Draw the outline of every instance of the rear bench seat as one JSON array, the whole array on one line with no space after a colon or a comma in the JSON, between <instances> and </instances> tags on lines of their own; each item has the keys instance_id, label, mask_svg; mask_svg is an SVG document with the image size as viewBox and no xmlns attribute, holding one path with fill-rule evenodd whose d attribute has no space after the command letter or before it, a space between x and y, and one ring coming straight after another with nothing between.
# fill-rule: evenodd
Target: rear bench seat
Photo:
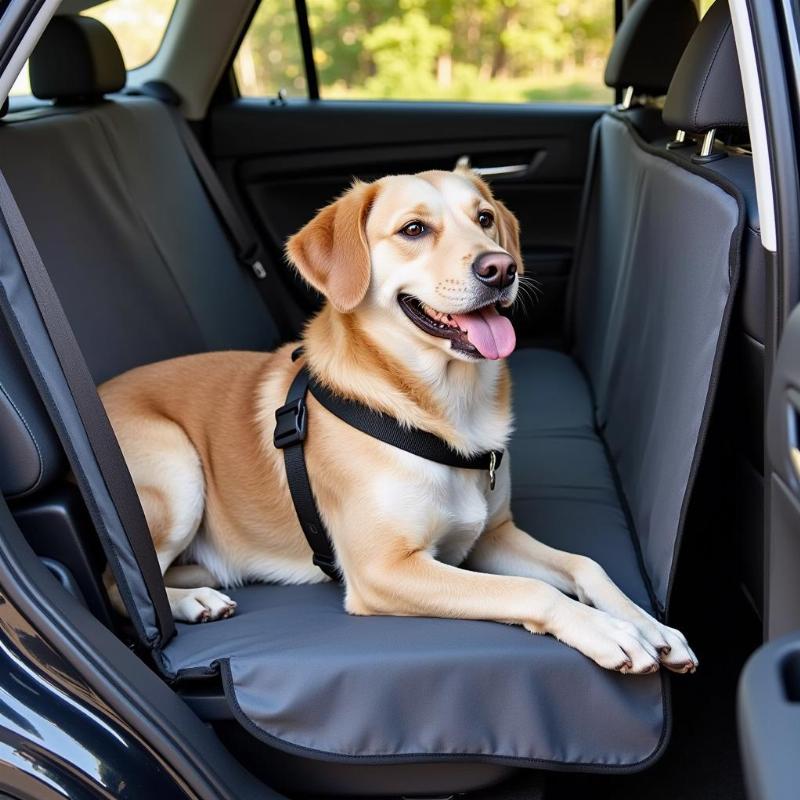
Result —
<instances>
[{"instance_id":1,"label":"rear bench seat","mask_svg":"<svg viewBox=\"0 0 800 800\"><path fill-rule=\"evenodd\" d=\"M549 544L594 556L637 603L659 615L667 605L674 559L709 411L739 260L744 205L736 189L662 146L647 145L624 112L610 112L598 122L597 149L575 287L575 355L543 350L521 351L512 357L517 432L511 446L514 510L518 523ZM659 756L667 740L669 708L665 674L632 678L601 670L575 651L550 638L491 623L429 619L348 617L337 586L284 587L257 585L232 591L239 608L233 619L207 626L178 625L178 634L155 655L165 673L205 717L238 721L237 736L248 736L253 770L266 769L276 750L291 756L297 768L293 778L281 760L282 780L300 789L376 794L367 765L451 763L447 773L402 771L400 791L462 790L497 776L502 766L629 770L642 768ZM121 62L98 61L98 73L68 80L34 68L39 52L31 62L35 92L60 101L51 109L10 116L0 125L0 162L58 290L97 382L142 362L208 349L273 347L278 335L236 260L184 152L169 114L156 100L101 95L122 88ZM0 369L6 400L0 433L25 456L26 474L0 472L4 494L29 495L34 506L64 470L42 409L25 385L19 360L3 360ZM61 63L76 63L108 45L106 29L72 19L53 23L81 35L50 36L49 47L72 48ZM724 39L725 7L704 22L689 47L695 54ZM706 74L684 74L703 109ZM220 676L228 703L216 702L206 691ZM690 132L699 132L688 108L676 112ZM739 116L700 117L708 128Z\"/></svg>"}]
</instances>

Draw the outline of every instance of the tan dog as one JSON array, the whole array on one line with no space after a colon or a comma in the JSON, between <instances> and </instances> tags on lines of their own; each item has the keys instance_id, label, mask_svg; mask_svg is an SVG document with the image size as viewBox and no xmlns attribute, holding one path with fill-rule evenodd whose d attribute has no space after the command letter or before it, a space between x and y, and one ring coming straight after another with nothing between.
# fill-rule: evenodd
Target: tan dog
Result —
<instances>
[{"instance_id":1,"label":"tan dog","mask_svg":"<svg viewBox=\"0 0 800 800\"><path fill-rule=\"evenodd\" d=\"M357 184L319 214L288 242L288 255L300 274L329 301L304 331L304 358L315 377L338 393L440 436L464 454L505 448L512 426L508 369L502 360L516 344L512 326L495 308L512 305L518 293L521 262L517 221L481 180L468 173L428 172ZM492 492L486 471L447 467L397 449L346 425L308 396L309 431L305 451L311 483L345 578L347 612L364 615L415 615L503 621L522 625L531 632L552 634L609 669L646 674L663 665L677 671L692 671L698 662L681 634L653 619L626 597L593 560L548 548L514 525L510 511L509 459L504 457ZM100 391L141 498L176 619L193 623L232 615L236 604L211 585L235 586L247 581L318 582L327 579L313 563L288 492L282 453L272 445L274 417L297 370L290 343L272 354L241 352L199 354L135 369L102 385ZM178 560L203 566L170 568Z\"/></svg>"}]
</instances>

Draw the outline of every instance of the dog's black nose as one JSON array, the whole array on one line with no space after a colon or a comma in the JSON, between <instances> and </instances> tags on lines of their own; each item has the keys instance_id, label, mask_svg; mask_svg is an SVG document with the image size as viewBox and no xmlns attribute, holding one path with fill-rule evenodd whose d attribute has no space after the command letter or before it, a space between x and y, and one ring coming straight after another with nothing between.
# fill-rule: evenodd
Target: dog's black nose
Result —
<instances>
[{"instance_id":1,"label":"dog's black nose","mask_svg":"<svg viewBox=\"0 0 800 800\"><path fill-rule=\"evenodd\" d=\"M474 275L484 284L495 288L502 289L512 284L516 274L516 264L509 254L497 252L486 252L477 257L473 263L472 268Z\"/></svg>"}]
</instances>

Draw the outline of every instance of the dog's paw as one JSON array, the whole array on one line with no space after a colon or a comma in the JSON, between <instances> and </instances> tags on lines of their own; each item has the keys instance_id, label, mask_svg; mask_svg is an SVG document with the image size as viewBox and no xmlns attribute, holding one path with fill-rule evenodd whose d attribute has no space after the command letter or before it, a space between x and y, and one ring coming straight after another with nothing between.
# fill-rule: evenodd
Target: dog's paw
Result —
<instances>
[{"instance_id":1,"label":"dog's paw","mask_svg":"<svg viewBox=\"0 0 800 800\"><path fill-rule=\"evenodd\" d=\"M693 673L700 663L682 633L659 622L640 609L635 617L630 620L636 627L641 635L658 651L660 663L666 668L676 673Z\"/></svg>"},{"instance_id":2,"label":"dog's paw","mask_svg":"<svg viewBox=\"0 0 800 800\"><path fill-rule=\"evenodd\" d=\"M236 607L236 602L218 590L207 587L184 589L168 588L167 592L172 612L176 621L192 623L208 622L228 618L234 614Z\"/></svg>"},{"instance_id":3,"label":"dog's paw","mask_svg":"<svg viewBox=\"0 0 800 800\"><path fill-rule=\"evenodd\" d=\"M565 613L559 614L559 622L548 631L561 641L575 648L604 668L627 674L648 674L658 671L660 664L659 653L632 623L618 619L594 608L575 603Z\"/></svg>"},{"instance_id":4,"label":"dog's paw","mask_svg":"<svg viewBox=\"0 0 800 800\"><path fill-rule=\"evenodd\" d=\"M679 631L657 622L665 644L659 648L660 658L662 665L674 672L681 673L693 673L699 665L698 659L692 650L683 634Z\"/></svg>"}]
</instances>

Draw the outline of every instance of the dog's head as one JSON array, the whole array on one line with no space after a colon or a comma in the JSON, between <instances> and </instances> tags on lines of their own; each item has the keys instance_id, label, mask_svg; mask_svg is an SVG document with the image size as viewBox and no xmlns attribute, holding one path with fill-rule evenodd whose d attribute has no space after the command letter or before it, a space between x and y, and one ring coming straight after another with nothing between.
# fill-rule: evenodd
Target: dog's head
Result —
<instances>
[{"instance_id":1,"label":"dog's head","mask_svg":"<svg viewBox=\"0 0 800 800\"><path fill-rule=\"evenodd\" d=\"M516 297L522 266L517 219L501 202L494 198L487 184L468 170L385 177L370 184L357 182L335 202L325 208L287 243L287 255L303 277L342 314L362 314L366 324L381 325L381 335L406 334L462 360L504 358L515 348L515 334L510 322L498 313L498 307L509 307Z\"/></svg>"}]
</instances>

